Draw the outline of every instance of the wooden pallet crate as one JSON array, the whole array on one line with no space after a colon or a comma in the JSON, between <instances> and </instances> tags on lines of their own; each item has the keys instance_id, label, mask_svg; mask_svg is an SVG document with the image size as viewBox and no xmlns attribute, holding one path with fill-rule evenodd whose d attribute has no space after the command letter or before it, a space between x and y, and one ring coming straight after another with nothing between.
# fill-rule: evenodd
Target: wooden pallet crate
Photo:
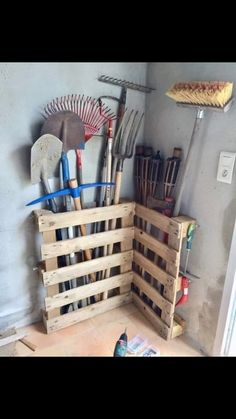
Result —
<instances>
[{"instance_id":1,"label":"wooden pallet crate","mask_svg":"<svg viewBox=\"0 0 236 419\"><path fill-rule=\"evenodd\" d=\"M43 318L47 333L53 332L133 301L154 326L160 335L166 339L173 338L184 332L184 321L174 313L177 293L180 288L180 281L179 270L181 246L189 224L196 221L184 216L170 218L133 202L124 203L107 207L88 209L55 214L49 211L41 210L34 211L39 231L42 235L41 255L42 259L40 276L46 289L45 307ZM110 220L115 218L120 220L118 229L110 231L82 236L60 241L56 241L56 230L60 229ZM58 258L65 255L116 243L116 250L113 254L58 268ZM134 222L134 216L147 224L156 228L168 234L168 244L163 243L145 229L137 227ZM85 275L91 275L92 282L60 293L59 285L62 283ZM87 306L65 314L61 314L61 308L65 306L92 296L96 296L96 302ZM110 277L94 282L95 273L109 268L114 268ZM149 251L166 261L165 267L160 267L150 259ZM163 296L151 281L147 280L147 274L151 275L157 281L164 286ZM156 313L155 307L159 307L161 314Z\"/></svg>"},{"instance_id":2,"label":"wooden pallet crate","mask_svg":"<svg viewBox=\"0 0 236 419\"><path fill-rule=\"evenodd\" d=\"M183 240L186 236L188 227L191 223L195 223L197 221L187 216L181 216L170 218L160 213L136 203L135 210L136 220L134 234L134 265L133 282L134 286L132 291L133 301L154 326L160 335L167 340L182 334L186 326L185 322L180 316L175 313L175 308L177 300L177 293L181 289L180 262L181 251ZM158 237L155 236L159 233Z\"/></svg>"},{"instance_id":3,"label":"wooden pallet crate","mask_svg":"<svg viewBox=\"0 0 236 419\"><path fill-rule=\"evenodd\" d=\"M40 275L47 292L45 300L45 310L43 314L43 318L47 333L55 331L105 312L132 301L131 293L133 250L134 226L134 215L135 203L130 202L109 207L95 208L54 214L44 210L34 211L38 226L38 230L42 233L43 241L41 248L41 255L43 263L40 270ZM105 221L105 220L120 219L120 228L110 231L88 235L60 241L56 241L56 230L71 227ZM58 267L58 257L72 253L119 243L119 252L109 255L63 267ZM111 277L74 288L60 293L59 284L86 275L90 275L95 278L94 273L115 267L119 268L119 272ZM61 307L84 299L96 295L96 303L65 314L61 314ZM114 290L115 295L107 295L108 290Z\"/></svg>"}]
</instances>

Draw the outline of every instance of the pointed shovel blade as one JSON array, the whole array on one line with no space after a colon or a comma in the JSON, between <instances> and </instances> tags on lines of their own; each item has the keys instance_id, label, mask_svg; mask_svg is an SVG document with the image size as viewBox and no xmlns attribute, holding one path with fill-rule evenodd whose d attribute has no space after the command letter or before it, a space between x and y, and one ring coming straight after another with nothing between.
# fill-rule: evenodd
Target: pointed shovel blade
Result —
<instances>
[{"instance_id":1,"label":"pointed shovel blade","mask_svg":"<svg viewBox=\"0 0 236 419\"><path fill-rule=\"evenodd\" d=\"M60 139L63 143L63 150L66 152L73 149L85 149L85 130L83 122L78 115L71 111L66 110L64 111L59 111L54 113L47 118L42 127L41 134L50 134L54 135Z\"/></svg>"}]
</instances>

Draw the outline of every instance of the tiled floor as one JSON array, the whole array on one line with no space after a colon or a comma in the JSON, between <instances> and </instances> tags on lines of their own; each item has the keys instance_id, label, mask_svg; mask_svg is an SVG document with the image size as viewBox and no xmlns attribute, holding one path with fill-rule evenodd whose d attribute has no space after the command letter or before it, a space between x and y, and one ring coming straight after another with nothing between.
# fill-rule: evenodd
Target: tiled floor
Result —
<instances>
[{"instance_id":1,"label":"tiled floor","mask_svg":"<svg viewBox=\"0 0 236 419\"><path fill-rule=\"evenodd\" d=\"M34 353L20 342L16 343L16 356L112 356L116 341L126 328L129 341L137 334L143 335L148 339L148 343L152 344L159 349L161 356L202 356L202 354L188 344L184 336L178 337L168 342L164 340L158 335L153 327L141 313L137 309L132 303L113 310L59 331L48 335L46 334L42 323L37 323L17 330L28 333L27 339L38 347Z\"/></svg>"}]
</instances>

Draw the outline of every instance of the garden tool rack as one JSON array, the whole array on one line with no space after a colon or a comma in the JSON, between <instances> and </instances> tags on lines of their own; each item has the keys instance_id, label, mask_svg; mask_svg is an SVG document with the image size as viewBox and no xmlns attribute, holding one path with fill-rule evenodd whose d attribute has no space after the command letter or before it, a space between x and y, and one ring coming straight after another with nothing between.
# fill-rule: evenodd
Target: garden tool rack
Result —
<instances>
[{"instance_id":1,"label":"garden tool rack","mask_svg":"<svg viewBox=\"0 0 236 419\"><path fill-rule=\"evenodd\" d=\"M53 332L95 316L128 303L133 302L143 314L152 324L160 336L167 340L184 333L185 323L175 312L177 294L181 289L180 258L182 243L187 234L188 226L197 221L187 216L181 216L170 218L153 210L136 203L122 200L122 203L116 205L55 214L46 210L38 210L34 211L38 232L42 233L41 256L42 260L39 271L40 277L47 291L43 313L43 319L47 333ZM60 241L56 241L56 229L89 224L114 219L119 220L115 229L102 232ZM60 256L114 244L116 244L111 255L95 258L69 266L59 268L57 261ZM106 269L111 270L108 278L89 283L67 291L59 292L59 284L76 277L80 277ZM100 294L109 291L108 297L76 310L65 314L61 314L63 306ZM135 225L137 217L168 234L168 243L164 243ZM155 253L165 261L164 268L159 267L153 262ZM137 250L136 241L148 250L147 255L142 254L142 250ZM158 290L157 282L164 286L163 296ZM148 276L153 276L155 282L148 281ZM160 309L157 314L156 306Z\"/></svg>"}]
</instances>

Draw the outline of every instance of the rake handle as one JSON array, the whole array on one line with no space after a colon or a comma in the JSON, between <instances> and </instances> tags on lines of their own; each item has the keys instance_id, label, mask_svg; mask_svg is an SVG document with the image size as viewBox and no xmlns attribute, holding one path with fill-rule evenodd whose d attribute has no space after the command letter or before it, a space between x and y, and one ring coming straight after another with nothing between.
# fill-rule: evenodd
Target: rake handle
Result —
<instances>
[{"instance_id":1,"label":"rake handle","mask_svg":"<svg viewBox=\"0 0 236 419\"><path fill-rule=\"evenodd\" d=\"M82 209L80 197L77 197L73 198L76 210L80 211ZM90 249L85 249L84 252L86 260L92 260L92 255ZM73 179L69 180L69 186L72 188L76 188L78 187L78 183L76 179ZM84 225L81 225L79 226L82 237L87 235L86 226ZM94 273L91 273L90 275L92 282L94 282L96 281L96 277Z\"/></svg>"}]
</instances>

